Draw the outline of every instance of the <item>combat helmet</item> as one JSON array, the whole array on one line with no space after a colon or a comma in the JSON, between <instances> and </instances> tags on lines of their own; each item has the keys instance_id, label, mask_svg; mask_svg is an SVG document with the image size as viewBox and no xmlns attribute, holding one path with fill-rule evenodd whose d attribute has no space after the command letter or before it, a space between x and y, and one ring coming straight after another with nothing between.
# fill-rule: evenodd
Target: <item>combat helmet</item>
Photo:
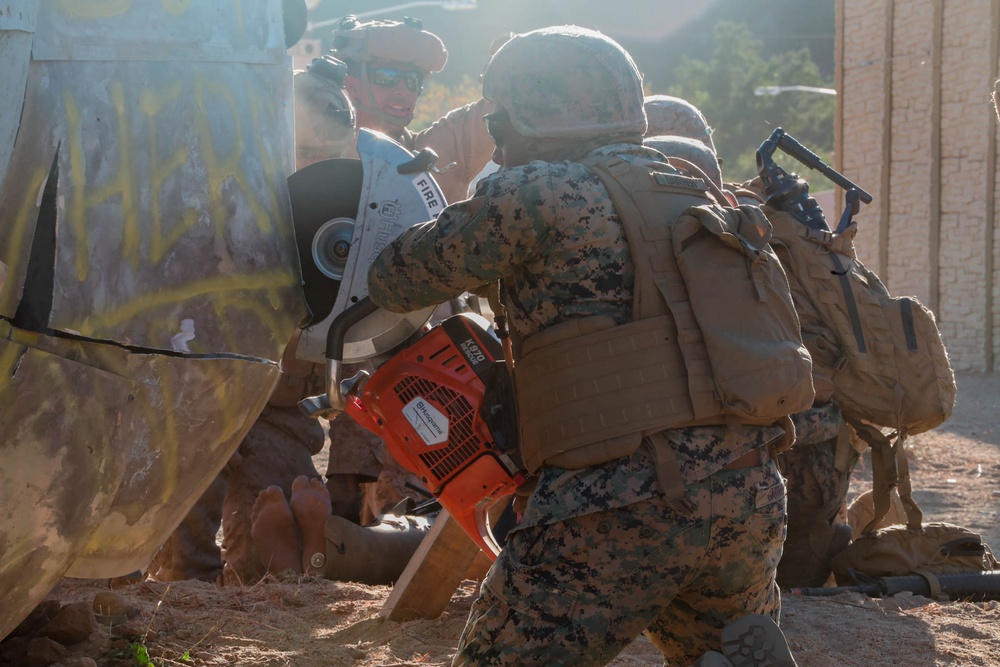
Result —
<instances>
[{"instance_id":1,"label":"combat helmet","mask_svg":"<svg viewBox=\"0 0 1000 667\"><path fill-rule=\"evenodd\" d=\"M492 58L483 76L483 96L504 108L517 132L526 137L551 139L596 137L613 134L632 132L642 135L646 128L641 75L630 55L615 41L598 32L575 26L554 26L516 35L503 45Z\"/></svg>"},{"instance_id":2,"label":"combat helmet","mask_svg":"<svg viewBox=\"0 0 1000 667\"><path fill-rule=\"evenodd\" d=\"M648 121L646 136L667 135L682 136L698 140L707 146L712 152L717 153L712 136L712 130L703 114L696 106L681 98L665 95L651 95L645 97L645 110Z\"/></svg>"},{"instance_id":3,"label":"combat helmet","mask_svg":"<svg viewBox=\"0 0 1000 667\"><path fill-rule=\"evenodd\" d=\"M656 150L668 157L683 159L691 163L704 173L719 188L723 187L721 168L715 154L702 142L689 137L674 135L659 135L645 138L643 144Z\"/></svg>"},{"instance_id":4,"label":"combat helmet","mask_svg":"<svg viewBox=\"0 0 1000 667\"><path fill-rule=\"evenodd\" d=\"M332 53L339 59L356 64L379 60L409 63L429 73L439 72L444 68L448 55L442 40L431 32L423 30L421 21L407 17L403 22L393 21L376 21L361 23L353 15L344 18L333 32Z\"/></svg>"}]
</instances>

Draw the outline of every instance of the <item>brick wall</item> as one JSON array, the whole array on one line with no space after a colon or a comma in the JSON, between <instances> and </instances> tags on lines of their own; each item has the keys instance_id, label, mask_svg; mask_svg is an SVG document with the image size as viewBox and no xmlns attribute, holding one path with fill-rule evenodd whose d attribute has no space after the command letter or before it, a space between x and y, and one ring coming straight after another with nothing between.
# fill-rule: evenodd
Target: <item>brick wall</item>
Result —
<instances>
[{"instance_id":1,"label":"brick wall","mask_svg":"<svg viewBox=\"0 0 1000 667\"><path fill-rule=\"evenodd\" d=\"M998 24L1000 0L838 0L838 72L837 169L873 194L875 201L862 209L857 247L860 259L879 274L893 294L916 296L936 313L955 368L993 371L1000 348L1000 316L999 231L994 221L998 187L996 161L998 124L989 101L998 73Z\"/></svg>"}]
</instances>

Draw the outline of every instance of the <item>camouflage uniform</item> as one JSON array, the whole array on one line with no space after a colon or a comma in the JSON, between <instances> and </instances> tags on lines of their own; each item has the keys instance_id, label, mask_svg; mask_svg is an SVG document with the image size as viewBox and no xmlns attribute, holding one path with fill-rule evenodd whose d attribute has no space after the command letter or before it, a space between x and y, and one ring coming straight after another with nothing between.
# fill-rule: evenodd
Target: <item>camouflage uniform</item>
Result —
<instances>
[{"instance_id":1,"label":"camouflage uniform","mask_svg":"<svg viewBox=\"0 0 1000 667\"><path fill-rule=\"evenodd\" d=\"M833 398L832 374L837 358L828 358L817 351L826 349L835 354L829 344L815 344L820 339L833 339L807 295L793 274L788 273L789 283L807 345L813 352L813 376L817 400L811 409L791 416L797 432L794 446L779 457L779 465L788 482L788 530L784 555L778 569L777 580L781 587L817 587L825 584L831 574L829 558L848 545L852 533L841 515L849 488L850 476L858 460L858 453L851 443L850 430ZM775 244L775 252L781 260L785 252L781 244ZM748 184L750 193L758 189L759 179Z\"/></svg>"},{"instance_id":2,"label":"camouflage uniform","mask_svg":"<svg viewBox=\"0 0 1000 667\"><path fill-rule=\"evenodd\" d=\"M522 516L483 583L455 657L455 665L603 665L644 630L673 664L686 664L719 644L719 630L728 622L747 613L778 614L779 598L774 576L784 533L785 487L773 461L741 468L729 465L783 435L779 427L705 426L664 430L679 461L687 495L678 503L665 502L646 449L604 464L572 471L543 465ZM595 174L577 161L534 162L506 167L482 181L474 198L448 207L437 219L408 230L381 253L369 271L370 298L383 307L400 313L445 301L459 293L501 278L512 336L525 338L568 318L602 315L621 323L630 321L634 272L621 223L607 191ZM590 152L629 158L656 158L656 152L641 146L641 129L630 142L599 146ZM578 93L585 91L566 79L543 79L526 85L554 91L564 84ZM521 38L552 34L545 30L516 37L499 51L484 78L484 90L496 61ZM555 32L615 44L591 31L561 27ZM611 56L601 62L615 76L629 76ZM535 100L535 108L561 108L551 100ZM581 68L587 80L598 80L601 71ZM522 122L520 134L546 127Z\"/></svg>"},{"instance_id":3,"label":"camouflage uniform","mask_svg":"<svg viewBox=\"0 0 1000 667\"><path fill-rule=\"evenodd\" d=\"M814 359L815 383L819 399L812 409L792 416L796 431L795 447L780 456L779 465L788 485L788 531L782 560L778 567L777 580L781 587L822 586L829 576L828 557L844 545L845 531L834 529L848 491L850 475L857 461L857 452L848 444L849 431L838 408L831 402L832 386L822 371L825 359ZM643 143L668 156L687 159L703 170L718 186L722 181L721 167L715 159L710 127L699 109L684 100L663 95L647 96L644 106L651 126ZM763 204L762 187L757 179L744 184L726 184L726 194L734 203L756 205ZM790 276L793 295L804 328L814 332L823 330L816 311L810 307L804 293ZM676 136L650 136L654 127L667 134ZM783 250L779 247L775 250L781 256Z\"/></svg>"}]
</instances>

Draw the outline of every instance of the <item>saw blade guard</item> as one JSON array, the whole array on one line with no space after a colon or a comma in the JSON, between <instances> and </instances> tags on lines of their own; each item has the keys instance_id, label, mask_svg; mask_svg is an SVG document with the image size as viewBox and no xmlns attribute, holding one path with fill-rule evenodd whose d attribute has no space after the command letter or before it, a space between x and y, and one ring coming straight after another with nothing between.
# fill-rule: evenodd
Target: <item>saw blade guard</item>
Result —
<instances>
[{"instance_id":1,"label":"saw blade guard","mask_svg":"<svg viewBox=\"0 0 1000 667\"><path fill-rule=\"evenodd\" d=\"M357 144L359 159L331 159L309 165L289 176L289 188L306 299L311 316L302 331L296 354L299 358L319 363L327 362L326 350L330 326L336 318L368 296L367 275L371 263L385 245L411 226L434 218L446 207L446 202L431 172L412 168L419 158L384 134L361 129ZM347 364L366 361L397 349L429 321L434 311L433 307L406 314L393 313L377 308L351 324L344 335L342 358L335 360Z\"/></svg>"}]
</instances>

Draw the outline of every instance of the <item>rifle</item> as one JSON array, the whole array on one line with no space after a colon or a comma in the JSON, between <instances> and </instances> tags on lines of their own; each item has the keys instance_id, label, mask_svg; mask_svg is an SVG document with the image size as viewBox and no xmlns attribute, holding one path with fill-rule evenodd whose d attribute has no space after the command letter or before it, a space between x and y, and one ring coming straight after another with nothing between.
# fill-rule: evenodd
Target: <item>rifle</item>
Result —
<instances>
[{"instance_id":1,"label":"rifle","mask_svg":"<svg viewBox=\"0 0 1000 667\"><path fill-rule=\"evenodd\" d=\"M813 596L832 596L849 592L857 592L873 597L881 597L892 596L902 592L907 592L935 599L973 601L1000 600L1000 571L951 573L943 574L918 574L873 578L853 570L848 571L858 584L854 586L824 587L818 588L792 588L787 592L792 595Z\"/></svg>"},{"instance_id":2,"label":"rifle","mask_svg":"<svg viewBox=\"0 0 1000 667\"><path fill-rule=\"evenodd\" d=\"M762 143L756 154L757 170L763 182L767 203L780 210L787 211L803 224L813 229L830 231L822 211L815 199L810 196L808 183L793 173L789 174L773 161L774 151L779 149L811 169L818 171L846 191L847 206L837 228L838 233L845 229L859 210L860 202L871 203L873 199L870 194L826 164L814 153L790 136L781 128L776 128L767 140Z\"/></svg>"}]
</instances>

